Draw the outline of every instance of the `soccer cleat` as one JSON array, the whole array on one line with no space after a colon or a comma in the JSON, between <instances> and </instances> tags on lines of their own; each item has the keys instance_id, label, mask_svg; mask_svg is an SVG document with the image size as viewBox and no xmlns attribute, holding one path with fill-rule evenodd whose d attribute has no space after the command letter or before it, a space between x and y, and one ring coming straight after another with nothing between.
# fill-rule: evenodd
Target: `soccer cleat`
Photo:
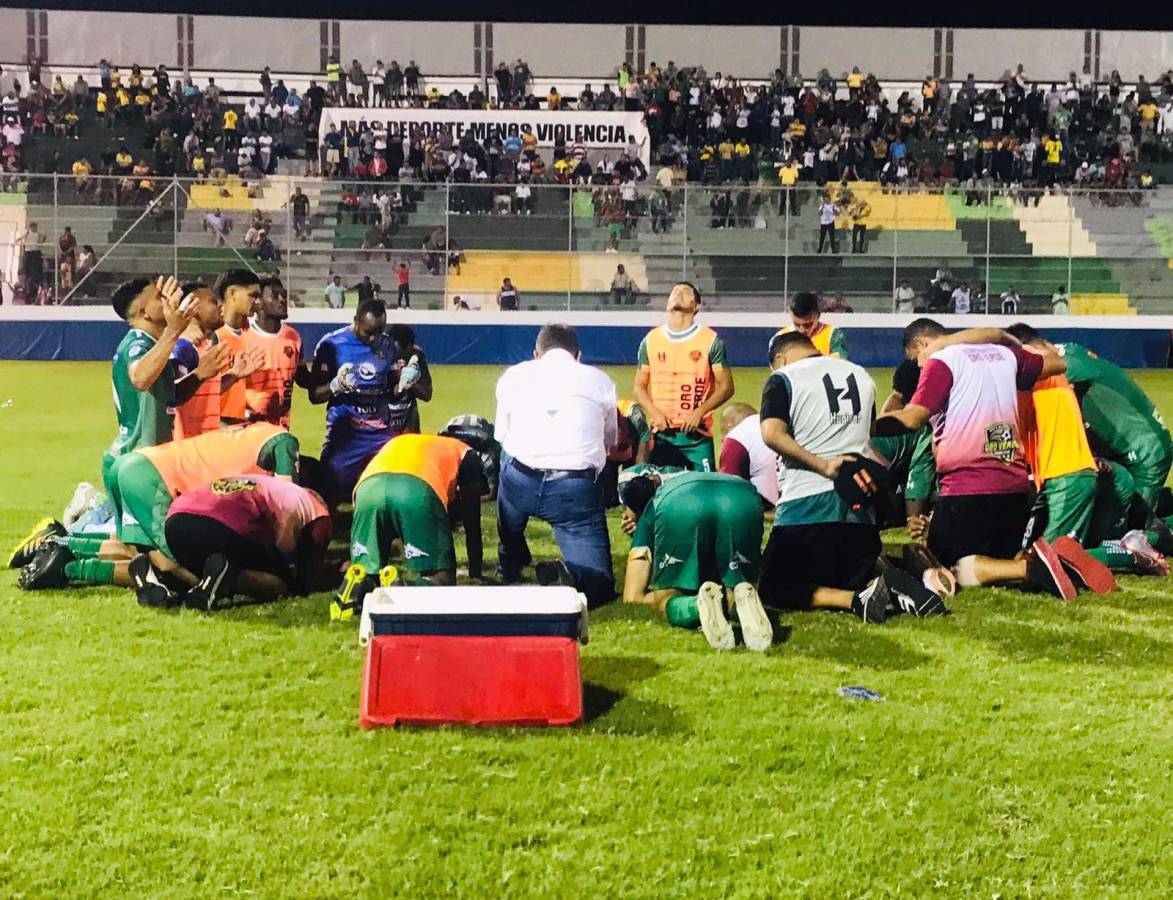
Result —
<instances>
[{"instance_id":1,"label":"soccer cleat","mask_svg":"<svg viewBox=\"0 0 1173 900\"><path fill-rule=\"evenodd\" d=\"M67 533L65 526L50 517L46 517L38 522L29 533L14 547L7 564L9 568L22 568L32 562L34 557L51 538L63 536Z\"/></svg>"},{"instance_id":2,"label":"soccer cleat","mask_svg":"<svg viewBox=\"0 0 1173 900\"><path fill-rule=\"evenodd\" d=\"M888 588L882 576L877 576L863 588L858 591L852 598L851 611L865 623L874 624L880 624L885 622L887 617L887 611L892 599Z\"/></svg>"},{"instance_id":3,"label":"soccer cleat","mask_svg":"<svg viewBox=\"0 0 1173 900\"><path fill-rule=\"evenodd\" d=\"M363 564L354 563L348 567L342 586L332 599L330 606L330 617L332 621L344 621L362 612L363 601L367 593L376 588L376 580L373 576L369 577Z\"/></svg>"},{"instance_id":4,"label":"soccer cleat","mask_svg":"<svg viewBox=\"0 0 1173 900\"><path fill-rule=\"evenodd\" d=\"M932 552L924 544L910 543L903 546L902 555L904 566L907 571L920 576L925 587L942 597L955 597L958 588L956 578L950 569L942 565Z\"/></svg>"},{"instance_id":5,"label":"soccer cleat","mask_svg":"<svg viewBox=\"0 0 1173 900\"><path fill-rule=\"evenodd\" d=\"M396 583L398 579L398 571L396 567L392 565L386 565L380 570L379 577L379 583L381 587L389 587Z\"/></svg>"},{"instance_id":6,"label":"soccer cleat","mask_svg":"<svg viewBox=\"0 0 1173 900\"><path fill-rule=\"evenodd\" d=\"M743 582L735 587L733 593L734 605L741 628L743 641L748 649L762 653L771 646L773 638L772 626L755 588L751 583Z\"/></svg>"},{"instance_id":7,"label":"soccer cleat","mask_svg":"<svg viewBox=\"0 0 1173 900\"><path fill-rule=\"evenodd\" d=\"M185 607L207 612L215 611L223 605L222 601L229 599L235 595L237 571L225 555L217 553L211 555L205 560L200 581L182 597L182 602Z\"/></svg>"},{"instance_id":8,"label":"soccer cleat","mask_svg":"<svg viewBox=\"0 0 1173 900\"><path fill-rule=\"evenodd\" d=\"M1056 539L1052 547L1076 584L1081 584L1094 593L1108 593L1117 589L1116 579L1108 567L1091 557L1083 547L1071 537L1063 536Z\"/></svg>"},{"instance_id":9,"label":"soccer cleat","mask_svg":"<svg viewBox=\"0 0 1173 900\"><path fill-rule=\"evenodd\" d=\"M136 600L140 606L151 608L165 608L177 605L177 600L170 590L163 584L148 555L144 553L136 556L129 562L128 569L136 595Z\"/></svg>"},{"instance_id":10,"label":"soccer cleat","mask_svg":"<svg viewBox=\"0 0 1173 900\"><path fill-rule=\"evenodd\" d=\"M1127 532L1121 539L1120 543L1131 555L1133 559L1133 570L1136 574L1166 576L1170 575L1170 567L1164 555L1152 547L1144 532L1137 530Z\"/></svg>"},{"instance_id":11,"label":"soccer cleat","mask_svg":"<svg viewBox=\"0 0 1173 900\"><path fill-rule=\"evenodd\" d=\"M534 567L534 573L539 585L544 586L566 586L575 587L575 582L566 564L561 560L538 562Z\"/></svg>"},{"instance_id":12,"label":"soccer cleat","mask_svg":"<svg viewBox=\"0 0 1173 900\"><path fill-rule=\"evenodd\" d=\"M702 632L711 647L718 650L729 650L735 648L735 637L732 627L726 617L724 609L725 592L722 586L713 582L704 582L698 591L696 598Z\"/></svg>"},{"instance_id":13,"label":"soccer cleat","mask_svg":"<svg viewBox=\"0 0 1173 900\"><path fill-rule=\"evenodd\" d=\"M27 591L64 588L68 586L68 579L65 573L65 566L74 560L73 554L64 544L50 543L44 547L22 568L18 577L18 586Z\"/></svg>"},{"instance_id":14,"label":"soccer cleat","mask_svg":"<svg viewBox=\"0 0 1173 900\"><path fill-rule=\"evenodd\" d=\"M899 611L916 617L948 616L949 612L938 594L924 586L921 580L895 567L890 567L880 577L889 592L891 607Z\"/></svg>"},{"instance_id":15,"label":"soccer cleat","mask_svg":"<svg viewBox=\"0 0 1173 900\"><path fill-rule=\"evenodd\" d=\"M1044 591L1065 600L1073 600L1078 593L1059 556L1045 539L1039 538L1025 553L1026 569L1026 582L1028 586Z\"/></svg>"},{"instance_id":16,"label":"soccer cleat","mask_svg":"<svg viewBox=\"0 0 1173 900\"><path fill-rule=\"evenodd\" d=\"M67 529L71 526L86 512L100 503L102 499L101 493L91 484L87 482L82 482L77 487L73 496L65 508L61 521Z\"/></svg>"}]
</instances>

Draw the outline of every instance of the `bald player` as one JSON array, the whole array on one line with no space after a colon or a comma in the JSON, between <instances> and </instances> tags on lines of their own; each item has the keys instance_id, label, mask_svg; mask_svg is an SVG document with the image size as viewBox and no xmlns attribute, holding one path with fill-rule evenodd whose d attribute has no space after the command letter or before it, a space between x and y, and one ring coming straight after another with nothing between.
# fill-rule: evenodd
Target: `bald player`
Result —
<instances>
[{"instance_id":1,"label":"bald player","mask_svg":"<svg viewBox=\"0 0 1173 900\"><path fill-rule=\"evenodd\" d=\"M798 292L793 298L790 305L790 325L778 330L777 335L795 332L803 334L809 339L821 355L832 356L842 359L848 359L846 339L843 329L821 322L821 312L818 296L810 292Z\"/></svg>"},{"instance_id":2,"label":"bald player","mask_svg":"<svg viewBox=\"0 0 1173 900\"><path fill-rule=\"evenodd\" d=\"M640 345L634 387L636 400L648 418L653 436L651 462L685 467L698 471L712 471L716 468L711 415L735 393L733 375L727 364L724 344L713 330L695 321L701 307L701 293L689 282L679 282L672 288L666 305L668 322L648 333Z\"/></svg>"},{"instance_id":3,"label":"bald player","mask_svg":"<svg viewBox=\"0 0 1173 900\"><path fill-rule=\"evenodd\" d=\"M749 404L739 402L728 404L721 412L721 426L723 435L719 463L719 471L740 477L752 483L767 510L773 510L778 500L778 455L762 440L760 418L756 409Z\"/></svg>"}]
</instances>

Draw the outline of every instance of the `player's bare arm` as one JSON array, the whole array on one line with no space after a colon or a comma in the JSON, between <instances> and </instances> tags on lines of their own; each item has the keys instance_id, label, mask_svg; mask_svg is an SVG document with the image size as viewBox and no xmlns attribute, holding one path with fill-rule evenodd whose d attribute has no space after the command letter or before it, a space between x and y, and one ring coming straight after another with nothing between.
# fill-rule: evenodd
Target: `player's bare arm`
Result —
<instances>
[{"instance_id":1,"label":"player's bare arm","mask_svg":"<svg viewBox=\"0 0 1173 900\"><path fill-rule=\"evenodd\" d=\"M628 556L624 579L623 602L650 605L656 602L653 593L648 590L651 578L651 558L647 548L634 549Z\"/></svg>"},{"instance_id":2,"label":"player's bare arm","mask_svg":"<svg viewBox=\"0 0 1173 900\"><path fill-rule=\"evenodd\" d=\"M189 304L183 309L181 291L175 278L159 276L154 287L161 297L165 326L162 333L154 346L130 367L128 372L131 383L136 390L148 391L162 374L169 363L172 352L178 340L187 329L195 314L195 304Z\"/></svg>"},{"instance_id":3,"label":"player's bare arm","mask_svg":"<svg viewBox=\"0 0 1173 900\"><path fill-rule=\"evenodd\" d=\"M824 458L809 452L794 439L784 420L776 418L762 420L762 436L765 444L790 463L832 479L836 476L842 463L847 457L839 455L832 457Z\"/></svg>"},{"instance_id":4,"label":"player's bare arm","mask_svg":"<svg viewBox=\"0 0 1173 900\"><path fill-rule=\"evenodd\" d=\"M901 409L885 413L876 419L873 428L874 435L880 437L889 437L917 431L929 422L931 412L926 408L916 404L907 404Z\"/></svg>"}]
</instances>

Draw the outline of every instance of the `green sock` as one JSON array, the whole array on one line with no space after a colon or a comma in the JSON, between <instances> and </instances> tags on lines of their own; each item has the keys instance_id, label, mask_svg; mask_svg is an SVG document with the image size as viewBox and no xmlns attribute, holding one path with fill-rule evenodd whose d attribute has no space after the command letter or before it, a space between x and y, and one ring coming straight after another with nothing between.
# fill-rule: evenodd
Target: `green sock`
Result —
<instances>
[{"instance_id":1,"label":"green sock","mask_svg":"<svg viewBox=\"0 0 1173 900\"><path fill-rule=\"evenodd\" d=\"M1133 569L1133 557L1118 540L1103 541L1099 547L1088 549L1089 556L1113 570L1127 572Z\"/></svg>"},{"instance_id":2,"label":"green sock","mask_svg":"<svg viewBox=\"0 0 1173 900\"><path fill-rule=\"evenodd\" d=\"M676 596L669 599L666 605L665 611L668 624L675 627L694 630L700 627L700 619L695 595Z\"/></svg>"},{"instance_id":3,"label":"green sock","mask_svg":"<svg viewBox=\"0 0 1173 900\"><path fill-rule=\"evenodd\" d=\"M111 561L92 559L75 560L65 565L65 574L70 580L96 584L114 584L115 563Z\"/></svg>"},{"instance_id":4,"label":"green sock","mask_svg":"<svg viewBox=\"0 0 1173 900\"><path fill-rule=\"evenodd\" d=\"M66 545L76 559L98 557L104 539L84 536L68 536L65 540Z\"/></svg>"}]
</instances>

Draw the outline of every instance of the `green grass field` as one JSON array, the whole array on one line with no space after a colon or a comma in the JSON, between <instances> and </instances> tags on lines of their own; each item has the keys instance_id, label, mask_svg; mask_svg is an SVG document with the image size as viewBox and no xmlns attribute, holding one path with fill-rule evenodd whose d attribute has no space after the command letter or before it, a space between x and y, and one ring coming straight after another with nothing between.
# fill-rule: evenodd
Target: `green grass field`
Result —
<instances>
[{"instance_id":1,"label":"green grass field","mask_svg":"<svg viewBox=\"0 0 1173 900\"><path fill-rule=\"evenodd\" d=\"M1068 603L1001 590L966 591L947 620L900 619L875 628L833 613L782 616L778 645L766 655L712 652L700 635L668 629L645 611L612 606L595 614L583 662L588 722L558 731L445 729L362 732L356 727L361 657L354 625L328 622L326 595L210 616L140 609L127 591L99 590L22 594L12 572L0 574L0 892L1 896L272 896L501 895L588 896L1169 896L1173 794L1173 591L1158 581L1124 577L1118 593ZM59 514L78 480L96 481L99 455L113 432L107 364L0 364L0 545L7 547L41 514ZM491 414L495 368L437 369L437 401L424 408L426 429L461 411ZM303 404L295 409L294 429L311 450L320 441L322 411ZM1173 372L1144 372L1138 376L1173 418ZM866 685L887 697L875 704L841 700L837 687ZM739 396L755 402L765 372L739 371ZM487 559L495 557L491 508L486 508ZM614 530L617 572L626 548ZM627 390L631 371L610 373ZM547 532L534 550L553 552Z\"/></svg>"}]
</instances>

